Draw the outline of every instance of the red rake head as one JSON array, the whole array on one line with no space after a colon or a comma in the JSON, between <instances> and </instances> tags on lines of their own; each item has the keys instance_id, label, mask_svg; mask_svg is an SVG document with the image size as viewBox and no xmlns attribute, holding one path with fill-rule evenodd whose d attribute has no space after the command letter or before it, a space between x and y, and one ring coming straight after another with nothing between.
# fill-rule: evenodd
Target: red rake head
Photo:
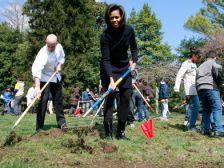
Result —
<instances>
[{"instance_id":1,"label":"red rake head","mask_svg":"<svg viewBox=\"0 0 224 168\"><path fill-rule=\"evenodd\" d=\"M140 125L140 128L142 132L147 139L152 139L150 138L154 137L153 121L152 119L151 119L147 121Z\"/></svg>"}]
</instances>

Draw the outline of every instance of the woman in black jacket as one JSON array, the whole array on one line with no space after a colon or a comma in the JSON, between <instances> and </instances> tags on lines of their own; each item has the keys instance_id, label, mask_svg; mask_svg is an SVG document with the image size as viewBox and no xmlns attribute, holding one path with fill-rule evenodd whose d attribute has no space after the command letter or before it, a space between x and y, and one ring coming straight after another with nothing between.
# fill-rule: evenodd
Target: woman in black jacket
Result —
<instances>
[{"instance_id":1,"label":"woman in black jacket","mask_svg":"<svg viewBox=\"0 0 224 168\"><path fill-rule=\"evenodd\" d=\"M107 26L106 30L102 33L100 41L102 58L101 57L100 71L100 75L102 83L104 90L107 90L108 87L114 90L115 88L114 84L117 79L126 71L127 71L129 67L133 70L135 68L137 60L137 47L134 30L130 26L126 25L125 20L125 12L123 7L115 4L112 4L107 7L105 14L105 19ZM132 90L132 84L131 75L129 74L122 82L119 86L120 98L120 107L118 113L118 124L116 138L119 139L127 139L124 133L127 116L129 112L129 106L130 98ZM106 138L111 139L112 137L112 130L113 108L113 103L115 98L115 94L113 91L106 99L104 113L104 124L105 134ZM130 46L132 57L132 61L129 61L128 54L127 52Z\"/></svg>"}]
</instances>

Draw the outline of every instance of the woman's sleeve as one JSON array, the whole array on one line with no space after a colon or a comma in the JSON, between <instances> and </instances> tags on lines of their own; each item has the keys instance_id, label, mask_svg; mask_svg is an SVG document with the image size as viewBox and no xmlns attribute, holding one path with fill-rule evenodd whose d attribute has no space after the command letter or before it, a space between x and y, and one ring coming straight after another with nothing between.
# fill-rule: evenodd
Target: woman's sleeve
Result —
<instances>
[{"instance_id":1,"label":"woman's sleeve","mask_svg":"<svg viewBox=\"0 0 224 168\"><path fill-rule=\"evenodd\" d=\"M100 45L102 57L102 61L103 65L104 68L108 77L111 77L112 75L111 63L110 56L110 49L109 42L105 37L103 34L100 39Z\"/></svg>"},{"instance_id":2,"label":"woman's sleeve","mask_svg":"<svg viewBox=\"0 0 224 168\"><path fill-rule=\"evenodd\" d=\"M138 57L137 56L138 52L137 49L137 45L135 35L135 33L133 29L131 29L131 34L132 32L130 40L130 46L132 57L133 62L136 63L137 63Z\"/></svg>"}]
</instances>

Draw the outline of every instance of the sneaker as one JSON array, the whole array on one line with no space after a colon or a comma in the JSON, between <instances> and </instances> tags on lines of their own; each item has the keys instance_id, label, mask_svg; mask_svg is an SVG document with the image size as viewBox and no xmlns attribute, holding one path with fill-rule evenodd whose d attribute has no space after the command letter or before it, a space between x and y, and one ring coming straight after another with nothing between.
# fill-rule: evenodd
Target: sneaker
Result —
<instances>
[{"instance_id":1,"label":"sneaker","mask_svg":"<svg viewBox=\"0 0 224 168\"><path fill-rule=\"evenodd\" d=\"M196 132L194 133L198 132L198 129L197 128L188 128L188 132Z\"/></svg>"},{"instance_id":2,"label":"sneaker","mask_svg":"<svg viewBox=\"0 0 224 168\"><path fill-rule=\"evenodd\" d=\"M39 128L39 129L36 130L37 134L38 133L44 132L44 130Z\"/></svg>"},{"instance_id":3,"label":"sneaker","mask_svg":"<svg viewBox=\"0 0 224 168\"><path fill-rule=\"evenodd\" d=\"M164 117L160 117L160 120L163 121L168 121L168 119Z\"/></svg>"},{"instance_id":4,"label":"sneaker","mask_svg":"<svg viewBox=\"0 0 224 168\"><path fill-rule=\"evenodd\" d=\"M184 126L188 126L188 121L185 120L183 124Z\"/></svg>"},{"instance_id":5,"label":"sneaker","mask_svg":"<svg viewBox=\"0 0 224 168\"><path fill-rule=\"evenodd\" d=\"M130 139L126 137L124 132L117 134L116 137L117 140L125 140L130 141Z\"/></svg>"},{"instance_id":6,"label":"sneaker","mask_svg":"<svg viewBox=\"0 0 224 168\"><path fill-rule=\"evenodd\" d=\"M107 140L113 140L113 139L112 135L106 135L104 139Z\"/></svg>"},{"instance_id":7,"label":"sneaker","mask_svg":"<svg viewBox=\"0 0 224 168\"><path fill-rule=\"evenodd\" d=\"M130 125L131 128L134 128L135 126L132 122Z\"/></svg>"},{"instance_id":8,"label":"sneaker","mask_svg":"<svg viewBox=\"0 0 224 168\"><path fill-rule=\"evenodd\" d=\"M214 132L214 137L224 137L224 132Z\"/></svg>"},{"instance_id":9,"label":"sneaker","mask_svg":"<svg viewBox=\"0 0 224 168\"><path fill-rule=\"evenodd\" d=\"M63 132L67 132L67 130L68 128L66 123L64 123L61 125L61 129Z\"/></svg>"}]
</instances>

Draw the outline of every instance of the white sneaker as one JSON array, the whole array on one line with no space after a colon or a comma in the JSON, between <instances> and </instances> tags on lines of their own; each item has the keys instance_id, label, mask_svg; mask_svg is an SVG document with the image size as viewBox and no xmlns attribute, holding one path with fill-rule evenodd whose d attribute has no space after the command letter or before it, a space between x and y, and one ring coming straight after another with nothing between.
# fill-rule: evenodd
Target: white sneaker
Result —
<instances>
[{"instance_id":1,"label":"white sneaker","mask_svg":"<svg viewBox=\"0 0 224 168\"><path fill-rule=\"evenodd\" d=\"M168 121L168 119L167 118L163 118L163 121Z\"/></svg>"},{"instance_id":2,"label":"white sneaker","mask_svg":"<svg viewBox=\"0 0 224 168\"><path fill-rule=\"evenodd\" d=\"M182 125L187 126L188 125L188 121L184 121L184 124Z\"/></svg>"},{"instance_id":3,"label":"white sneaker","mask_svg":"<svg viewBox=\"0 0 224 168\"><path fill-rule=\"evenodd\" d=\"M133 128L136 126L132 123L131 125L130 123L130 127Z\"/></svg>"},{"instance_id":4,"label":"white sneaker","mask_svg":"<svg viewBox=\"0 0 224 168\"><path fill-rule=\"evenodd\" d=\"M160 117L160 120L163 121L168 121L168 119L163 117Z\"/></svg>"}]
</instances>

